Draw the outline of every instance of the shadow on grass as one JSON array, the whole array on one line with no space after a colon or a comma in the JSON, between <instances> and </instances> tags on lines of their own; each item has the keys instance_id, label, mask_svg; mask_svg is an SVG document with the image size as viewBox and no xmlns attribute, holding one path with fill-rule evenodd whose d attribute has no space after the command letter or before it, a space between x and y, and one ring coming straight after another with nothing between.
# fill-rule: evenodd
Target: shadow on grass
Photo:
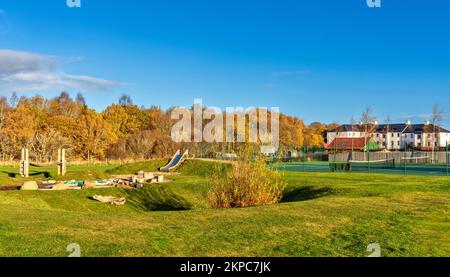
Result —
<instances>
[{"instance_id":1,"label":"shadow on grass","mask_svg":"<svg viewBox=\"0 0 450 277\"><path fill-rule=\"evenodd\" d=\"M148 187L143 189L139 189L123 190L127 198L127 203L135 209L148 212L151 211L173 211L188 210L192 209L192 204L182 197L178 195L164 187L160 186L156 186L152 187Z\"/></svg>"},{"instance_id":2,"label":"shadow on grass","mask_svg":"<svg viewBox=\"0 0 450 277\"><path fill-rule=\"evenodd\" d=\"M39 172L35 173L31 173L28 175L33 176L37 176L42 175L46 178L51 178L52 176L50 172Z\"/></svg>"},{"instance_id":3,"label":"shadow on grass","mask_svg":"<svg viewBox=\"0 0 450 277\"><path fill-rule=\"evenodd\" d=\"M323 197L334 194L333 190L329 188L315 188L312 186L308 186L306 187L296 188L292 190L288 190L284 192L281 201L282 202L286 203L287 202L295 202L311 200Z\"/></svg>"},{"instance_id":4,"label":"shadow on grass","mask_svg":"<svg viewBox=\"0 0 450 277\"><path fill-rule=\"evenodd\" d=\"M29 176L36 176L43 175L45 179L46 178L51 178L52 176L50 172L44 171L46 172L42 172L30 173ZM0 171L0 173L8 174L6 175L11 178L17 178L15 177L20 176L20 174L13 172Z\"/></svg>"}]
</instances>

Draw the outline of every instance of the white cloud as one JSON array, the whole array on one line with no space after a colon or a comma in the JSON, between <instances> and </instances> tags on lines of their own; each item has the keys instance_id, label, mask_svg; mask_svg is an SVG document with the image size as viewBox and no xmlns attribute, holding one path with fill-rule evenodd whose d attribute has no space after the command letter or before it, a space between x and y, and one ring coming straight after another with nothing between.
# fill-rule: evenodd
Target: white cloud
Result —
<instances>
[{"instance_id":1,"label":"white cloud","mask_svg":"<svg viewBox=\"0 0 450 277\"><path fill-rule=\"evenodd\" d=\"M66 73L60 69L62 59L57 57L12 50L4 50L0 49L0 91L7 92L35 92L69 90L73 89L83 91L104 91L110 89L119 85L119 83L113 81L82 75L74 75Z\"/></svg>"}]
</instances>

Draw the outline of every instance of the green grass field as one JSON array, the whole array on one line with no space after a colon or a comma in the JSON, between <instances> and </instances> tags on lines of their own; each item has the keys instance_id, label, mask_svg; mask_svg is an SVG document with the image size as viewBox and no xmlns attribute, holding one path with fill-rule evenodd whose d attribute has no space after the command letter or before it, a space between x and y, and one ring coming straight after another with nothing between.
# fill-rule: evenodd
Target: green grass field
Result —
<instances>
[{"instance_id":1,"label":"green grass field","mask_svg":"<svg viewBox=\"0 0 450 277\"><path fill-rule=\"evenodd\" d=\"M446 177L432 177L416 176L287 172L283 175L289 184L281 204L269 206L238 209L216 210L208 209L205 200L206 193L211 185L208 174L214 166L203 162L189 162L180 174L172 177L173 182L160 186L149 186L140 191L127 191L119 189L111 189L68 191L10 191L0 192L0 256L67 256L66 248L69 243L78 243L81 247L81 256L310 256L367 256L367 245L374 242L380 244L383 256L450 256L450 179ZM164 161L128 165L71 166L66 179L95 178L117 174L132 173L141 169L151 170ZM127 196L128 204L119 207L101 203L88 199L97 194ZM10 174L16 168L0 167L0 185L20 184L23 180ZM169 210L185 200L191 204L191 210ZM43 171L54 172L49 168L40 168L36 173ZM170 198L170 203L157 203ZM46 178L38 174L31 178Z\"/></svg>"}]
</instances>

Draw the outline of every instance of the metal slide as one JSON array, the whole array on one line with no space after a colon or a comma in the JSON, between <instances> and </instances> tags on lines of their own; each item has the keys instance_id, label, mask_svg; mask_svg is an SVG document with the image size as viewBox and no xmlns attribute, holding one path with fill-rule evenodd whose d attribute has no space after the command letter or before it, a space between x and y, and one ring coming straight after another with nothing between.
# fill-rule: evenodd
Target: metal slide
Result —
<instances>
[{"instance_id":1,"label":"metal slide","mask_svg":"<svg viewBox=\"0 0 450 277\"><path fill-rule=\"evenodd\" d=\"M181 154L180 150L178 150L167 165L163 167L162 166L159 170L163 172L169 172L174 169L178 167L188 156L188 150L185 151L184 154Z\"/></svg>"}]
</instances>

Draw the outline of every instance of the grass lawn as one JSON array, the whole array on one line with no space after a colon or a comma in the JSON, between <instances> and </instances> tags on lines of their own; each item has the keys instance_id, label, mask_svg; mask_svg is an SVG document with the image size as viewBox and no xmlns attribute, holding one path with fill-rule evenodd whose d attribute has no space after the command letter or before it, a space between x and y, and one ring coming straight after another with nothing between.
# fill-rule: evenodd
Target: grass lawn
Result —
<instances>
[{"instance_id":1,"label":"grass lawn","mask_svg":"<svg viewBox=\"0 0 450 277\"><path fill-rule=\"evenodd\" d=\"M67 256L66 248L69 243L79 243L82 256L366 256L367 245L374 242L380 244L383 256L450 256L450 179L445 177L430 177L416 176L286 172L283 176L289 184L282 203L277 205L238 209L217 210L207 209L205 195L211 184L204 167L192 162L178 175L172 176L173 182L163 185L167 192L181 196L192 204L192 210L176 211L150 211L144 204L146 195L158 194L159 189L149 186L138 193L116 189L68 191L14 191L0 192L0 256ZM139 169L154 167L159 161L125 166L109 165L70 167L68 179L86 176L107 176L111 174L132 173ZM119 207L100 203L88 198L96 194L127 196L127 205ZM0 184L22 181L4 174L0 176ZM0 167L1 172L10 172L11 168Z\"/></svg>"}]
</instances>

